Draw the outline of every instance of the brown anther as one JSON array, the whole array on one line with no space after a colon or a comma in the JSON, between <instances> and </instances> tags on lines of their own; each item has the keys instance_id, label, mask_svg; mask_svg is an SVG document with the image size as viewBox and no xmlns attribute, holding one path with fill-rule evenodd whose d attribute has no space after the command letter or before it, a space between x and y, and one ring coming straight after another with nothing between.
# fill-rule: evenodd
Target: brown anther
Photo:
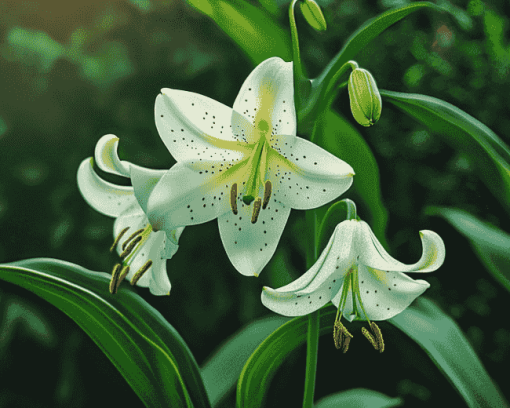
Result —
<instances>
[{"instance_id":1,"label":"brown anther","mask_svg":"<svg viewBox=\"0 0 510 408\"><path fill-rule=\"evenodd\" d=\"M349 345L351 339L352 338L347 336L344 341L343 346L343 350L342 348L343 353L346 353L348 351Z\"/></svg>"},{"instance_id":2,"label":"brown anther","mask_svg":"<svg viewBox=\"0 0 510 408\"><path fill-rule=\"evenodd\" d=\"M120 258L123 259L129 255L137 244L142 240L142 238L141 236L137 236L128 246L120 255Z\"/></svg>"},{"instance_id":3,"label":"brown anther","mask_svg":"<svg viewBox=\"0 0 510 408\"><path fill-rule=\"evenodd\" d=\"M116 264L112 272L112 277L110 281L109 290L111 294L115 294L117 290L117 284L119 276L119 273L121 268L121 264Z\"/></svg>"},{"instance_id":4,"label":"brown anther","mask_svg":"<svg viewBox=\"0 0 510 408\"><path fill-rule=\"evenodd\" d=\"M144 230L143 228L136 231L128 237L128 238L122 245L122 250L124 251L126 247L132 239L134 239L137 235L141 234Z\"/></svg>"},{"instance_id":5,"label":"brown anther","mask_svg":"<svg viewBox=\"0 0 510 408\"><path fill-rule=\"evenodd\" d=\"M362 332L363 334L375 349L378 350L378 346L376 341L372 335L367 329L363 327L362 330Z\"/></svg>"},{"instance_id":6,"label":"brown anther","mask_svg":"<svg viewBox=\"0 0 510 408\"><path fill-rule=\"evenodd\" d=\"M379 352L381 353L383 352L385 347L382 335L382 333L378 326L373 322L371 322L371 328L374 334L377 344Z\"/></svg>"},{"instance_id":7,"label":"brown anther","mask_svg":"<svg viewBox=\"0 0 510 408\"><path fill-rule=\"evenodd\" d=\"M334 325L333 336L334 342L336 349L340 349L342 346L344 339L342 327L343 327L341 323L339 321L335 321Z\"/></svg>"},{"instance_id":8,"label":"brown anther","mask_svg":"<svg viewBox=\"0 0 510 408\"><path fill-rule=\"evenodd\" d=\"M113 251L116 247L122 237L129 228L128 226L121 231L120 232L115 239L110 249L110 252L114 252Z\"/></svg>"},{"instance_id":9,"label":"brown anther","mask_svg":"<svg viewBox=\"0 0 510 408\"><path fill-rule=\"evenodd\" d=\"M272 190L272 186L271 181L267 180L265 183L264 191L264 195L263 200L262 209L266 209L270 199Z\"/></svg>"},{"instance_id":10,"label":"brown anther","mask_svg":"<svg viewBox=\"0 0 510 408\"><path fill-rule=\"evenodd\" d=\"M153 262L151 261L153 260L148 260L134 275L131 280L131 285L135 285L143 275L151 266Z\"/></svg>"},{"instance_id":11,"label":"brown anther","mask_svg":"<svg viewBox=\"0 0 510 408\"><path fill-rule=\"evenodd\" d=\"M255 202L254 201L254 206L251 221L252 224L255 224L257 220L260 213L261 207L261 198L257 198Z\"/></svg>"},{"instance_id":12,"label":"brown anther","mask_svg":"<svg viewBox=\"0 0 510 408\"><path fill-rule=\"evenodd\" d=\"M117 283L117 288L118 288L129 272L130 268L128 265L124 265L126 266L123 266L119 274L119 277Z\"/></svg>"},{"instance_id":13,"label":"brown anther","mask_svg":"<svg viewBox=\"0 0 510 408\"><path fill-rule=\"evenodd\" d=\"M237 183L234 183L231 188L230 201L232 211L234 215L237 215L238 214L237 205Z\"/></svg>"}]
</instances>

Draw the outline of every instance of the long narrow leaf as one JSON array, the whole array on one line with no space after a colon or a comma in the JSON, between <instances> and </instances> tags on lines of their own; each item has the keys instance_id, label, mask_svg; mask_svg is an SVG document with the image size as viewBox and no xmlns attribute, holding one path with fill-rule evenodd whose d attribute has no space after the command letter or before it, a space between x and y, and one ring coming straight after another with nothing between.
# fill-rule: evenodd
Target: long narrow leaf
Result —
<instances>
[{"instance_id":1,"label":"long narrow leaf","mask_svg":"<svg viewBox=\"0 0 510 408\"><path fill-rule=\"evenodd\" d=\"M178 407L210 407L197 365L185 343L172 326L154 309L128 288L121 286L117 294L111 295L108 290L109 275L102 273L95 273L72 263L53 259L38 258L0 265L0 278L28 289L53 304L72 318L96 343L114 364L147 407L173 406Z\"/></svg>"},{"instance_id":2,"label":"long narrow leaf","mask_svg":"<svg viewBox=\"0 0 510 408\"><path fill-rule=\"evenodd\" d=\"M481 261L492 275L510 292L510 235L490 224L482 221L465 211L457 209L440 207L430 207L425 210L428 215L434 215L441 216L447 220L453 227L463 235L468 238L475 252Z\"/></svg>"},{"instance_id":3,"label":"long narrow leaf","mask_svg":"<svg viewBox=\"0 0 510 408\"><path fill-rule=\"evenodd\" d=\"M390 408L400 406L403 402L401 398L392 398L378 392L372 390L359 388L341 392L323 398L314 405L314 408L335 408L339 407L360 408Z\"/></svg>"},{"instance_id":4,"label":"long narrow leaf","mask_svg":"<svg viewBox=\"0 0 510 408\"><path fill-rule=\"evenodd\" d=\"M504 206L510 209L510 149L497 135L481 122L455 106L434 97L416 94L410 94L381 90L380 92L384 99L390 102L434 131L447 143L459 150L467 152L473 160L483 181Z\"/></svg>"}]
</instances>

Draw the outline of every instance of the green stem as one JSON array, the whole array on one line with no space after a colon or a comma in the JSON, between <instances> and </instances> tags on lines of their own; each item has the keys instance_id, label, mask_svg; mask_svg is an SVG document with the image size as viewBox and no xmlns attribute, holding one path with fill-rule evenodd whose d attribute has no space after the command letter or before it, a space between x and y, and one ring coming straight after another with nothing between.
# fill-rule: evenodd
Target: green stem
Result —
<instances>
[{"instance_id":1,"label":"green stem","mask_svg":"<svg viewBox=\"0 0 510 408\"><path fill-rule=\"evenodd\" d=\"M296 23L295 20L294 7L298 0L293 0L289 7L289 16L291 35L292 44L293 58L294 75L297 81L299 81L304 78L303 70L300 55L299 43Z\"/></svg>"}]
</instances>

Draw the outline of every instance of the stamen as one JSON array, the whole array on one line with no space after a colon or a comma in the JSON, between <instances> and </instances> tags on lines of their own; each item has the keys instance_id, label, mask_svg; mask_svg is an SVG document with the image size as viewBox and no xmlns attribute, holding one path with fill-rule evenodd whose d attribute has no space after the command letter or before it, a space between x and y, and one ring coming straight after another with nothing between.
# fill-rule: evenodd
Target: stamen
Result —
<instances>
[{"instance_id":1,"label":"stamen","mask_svg":"<svg viewBox=\"0 0 510 408\"><path fill-rule=\"evenodd\" d=\"M119 274L119 277L117 283L117 288L119 287L121 283L125 278L129 272L130 268L128 265L125 265L121 270Z\"/></svg>"},{"instance_id":2,"label":"stamen","mask_svg":"<svg viewBox=\"0 0 510 408\"><path fill-rule=\"evenodd\" d=\"M375 336L375 340L376 340L379 352L381 353L384 351L384 347L385 347L382 335L382 333L378 326L373 322L370 323L371 327L371 328Z\"/></svg>"},{"instance_id":3,"label":"stamen","mask_svg":"<svg viewBox=\"0 0 510 408\"><path fill-rule=\"evenodd\" d=\"M114 252L113 251L116 247L122 237L129 228L130 227L126 227L120 232L114 241L110 249L110 252Z\"/></svg>"},{"instance_id":4,"label":"stamen","mask_svg":"<svg viewBox=\"0 0 510 408\"><path fill-rule=\"evenodd\" d=\"M346 337L344 341L343 348L343 353L346 353L348 351L349 345L351 338L352 337Z\"/></svg>"},{"instance_id":5,"label":"stamen","mask_svg":"<svg viewBox=\"0 0 510 408\"><path fill-rule=\"evenodd\" d=\"M363 334L375 349L378 350L378 346L376 341L373 336L369 333L367 329L363 327L362 330L362 332Z\"/></svg>"},{"instance_id":6,"label":"stamen","mask_svg":"<svg viewBox=\"0 0 510 408\"><path fill-rule=\"evenodd\" d=\"M141 236L137 236L129 245L120 255L120 258L123 259L129 255L137 244L142 240L142 238Z\"/></svg>"},{"instance_id":7,"label":"stamen","mask_svg":"<svg viewBox=\"0 0 510 408\"><path fill-rule=\"evenodd\" d=\"M334 342L336 349L340 349L342 346L344 339L342 328L342 324L338 321L335 321L334 326L333 336Z\"/></svg>"},{"instance_id":8,"label":"stamen","mask_svg":"<svg viewBox=\"0 0 510 408\"><path fill-rule=\"evenodd\" d=\"M264 196L263 200L262 209L266 209L270 199L272 190L272 185L271 181L267 180L265 183L264 192Z\"/></svg>"},{"instance_id":9,"label":"stamen","mask_svg":"<svg viewBox=\"0 0 510 408\"><path fill-rule=\"evenodd\" d=\"M153 262L151 261L153 260L148 260L134 275L131 280L131 285L135 285L138 281L143 275L151 266Z\"/></svg>"},{"instance_id":10,"label":"stamen","mask_svg":"<svg viewBox=\"0 0 510 408\"><path fill-rule=\"evenodd\" d=\"M144 230L144 228L143 228L136 231L124 242L122 246L122 250L124 251L128 243L138 235L142 233Z\"/></svg>"},{"instance_id":11,"label":"stamen","mask_svg":"<svg viewBox=\"0 0 510 408\"><path fill-rule=\"evenodd\" d=\"M256 202L255 200L252 216L251 223L254 224L255 224L257 220L260 213L261 207L261 198L257 198Z\"/></svg>"},{"instance_id":12,"label":"stamen","mask_svg":"<svg viewBox=\"0 0 510 408\"><path fill-rule=\"evenodd\" d=\"M237 183L234 183L231 188L230 201L232 211L234 215L237 215L238 214L237 205L237 200L236 202L237 196Z\"/></svg>"},{"instance_id":13,"label":"stamen","mask_svg":"<svg viewBox=\"0 0 510 408\"><path fill-rule=\"evenodd\" d=\"M119 273L121 268L121 264L117 263L114 267L112 274L112 276L109 287L109 290L111 294L115 294L117 290L117 284L119 276Z\"/></svg>"}]
</instances>

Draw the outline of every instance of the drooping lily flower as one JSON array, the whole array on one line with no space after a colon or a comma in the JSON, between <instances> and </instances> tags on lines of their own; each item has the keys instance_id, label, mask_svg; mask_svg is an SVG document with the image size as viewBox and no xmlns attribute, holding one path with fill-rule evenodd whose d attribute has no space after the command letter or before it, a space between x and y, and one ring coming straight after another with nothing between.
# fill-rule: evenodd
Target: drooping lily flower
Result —
<instances>
[{"instance_id":1,"label":"drooping lily flower","mask_svg":"<svg viewBox=\"0 0 510 408\"><path fill-rule=\"evenodd\" d=\"M134 195L134 189L130 186L121 186L110 183L99 177L93 169L93 158L83 160L78 170L77 178L80 191L87 202L97 211L109 216L116 217L114 224L114 235L116 239L110 250L116 250L121 259L121 263L117 264L114 269L110 286L110 292L115 293L121 282L126 278L133 284L150 288L150 292L155 295L169 295L171 286L166 269L166 259L170 259L178 249L178 240L183 228L172 230L169 235L162 231L154 232L147 217ZM124 177L129 177L132 168L136 167L139 177L144 174L146 181L158 182L165 171L148 170L119 159L117 152L118 138L112 135L105 135L97 143L95 153L95 159L98 166L101 170Z\"/></svg>"},{"instance_id":2,"label":"drooping lily flower","mask_svg":"<svg viewBox=\"0 0 510 408\"><path fill-rule=\"evenodd\" d=\"M366 329L362 332L377 350L381 351L385 348L380 331L373 321L386 320L401 312L430 286L426 281L419 279L415 281L402 272L433 272L442 265L445 257L444 243L437 233L426 230L420 231L423 249L422 256L417 263L410 265L402 264L390 256L376 238L366 222L355 220L347 220L338 224L326 247L315 264L302 276L289 284L278 289L264 287L261 297L262 303L274 312L287 316L296 316L305 315L315 311L331 301L338 309L335 325L335 342L338 348L343 343L346 352L345 342L338 340L343 338L348 343L352 336L339 321L342 315L350 322L354 320L366 320L374 333L373 337Z\"/></svg>"},{"instance_id":3,"label":"drooping lily flower","mask_svg":"<svg viewBox=\"0 0 510 408\"><path fill-rule=\"evenodd\" d=\"M311 142L296 136L296 114L294 104L293 75L292 64L275 57L267 60L258 65L245 81L232 108L201 95L179 90L163 89L155 103L155 119L160 136L177 163L154 185L140 181L135 168L131 173L136 195L154 227L168 232L177 227L202 223L218 218L220 236L229 259L241 274L257 276L273 255L286 223L291 209L308 209L318 207L334 199L348 189L352 182L353 170L349 165Z\"/></svg>"}]
</instances>

